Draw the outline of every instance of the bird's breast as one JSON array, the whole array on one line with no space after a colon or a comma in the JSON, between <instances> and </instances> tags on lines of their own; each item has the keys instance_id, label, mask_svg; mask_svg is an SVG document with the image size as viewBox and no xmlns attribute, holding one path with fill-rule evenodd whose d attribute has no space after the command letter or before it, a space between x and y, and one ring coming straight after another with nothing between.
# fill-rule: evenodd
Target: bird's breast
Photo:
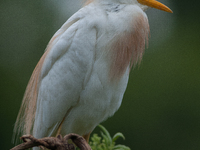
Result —
<instances>
[{"instance_id":1,"label":"bird's breast","mask_svg":"<svg viewBox=\"0 0 200 150\"><path fill-rule=\"evenodd\" d=\"M141 61L145 48L145 42L148 41L149 27L148 20L146 15L138 6L133 5L129 6L121 6L120 10L116 12L111 11L107 11L103 17L98 20L104 23L98 23L99 29L101 35L98 39L97 50L97 54L99 50L102 56L104 56L107 63L107 67L109 68L109 75L110 79L117 82L124 74L126 70Z\"/></svg>"}]
</instances>

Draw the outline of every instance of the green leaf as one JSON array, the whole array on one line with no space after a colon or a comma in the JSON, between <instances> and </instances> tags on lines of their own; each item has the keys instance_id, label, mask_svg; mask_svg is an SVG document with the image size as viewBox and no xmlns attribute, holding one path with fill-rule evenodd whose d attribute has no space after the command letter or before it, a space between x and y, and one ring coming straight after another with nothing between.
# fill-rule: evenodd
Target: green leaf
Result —
<instances>
[{"instance_id":1,"label":"green leaf","mask_svg":"<svg viewBox=\"0 0 200 150\"><path fill-rule=\"evenodd\" d=\"M119 132L117 133L113 136L112 142L113 141L114 142L119 138L121 137L121 139L122 137L124 141L125 139L125 138L123 134Z\"/></svg>"},{"instance_id":2,"label":"green leaf","mask_svg":"<svg viewBox=\"0 0 200 150\"><path fill-rule=\"evenodd\" d=\"M113 150L130 150L130 148L124 145L116 145Z\"/></svg>"},{"instance_id":3,"label":"green leaf","mask_svg":"<svg viewBox=\"0 0 200 150\"><path fill-rule=\"evenodd\" d=\"M105 136L102 132L102 135L106 140L107 143L112 143L112 139L109 133L106 129L106 128L101 125L98 125L105 134Z\"/></svg>"}]
</instances>

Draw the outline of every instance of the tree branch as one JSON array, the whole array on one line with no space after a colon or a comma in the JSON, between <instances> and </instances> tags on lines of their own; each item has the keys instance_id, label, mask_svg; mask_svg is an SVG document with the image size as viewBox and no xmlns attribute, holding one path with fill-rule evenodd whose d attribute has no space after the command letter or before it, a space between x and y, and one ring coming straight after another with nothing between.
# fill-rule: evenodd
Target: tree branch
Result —
<instances>
[{"instance_id":1,"label":"tree branch","mask_svg":"<svg viewBox=\"0 0 200 150\"><path fill-rule=\"evenodd\" d=\"M70 138L74 144L81 150L91 150L90 146L89 145L83 137L72 133L65 136L64 135L64 139L61 135L59 135L56 137L46 137L41 139L37 139L35 138L31 135L25 135L20 138L25 142L11 149L12 150L24 150L30 148L35 147L35 146L43 148L43 147L47 148L51 150L75 150L75 148L73 144L69 144L68 141Z\"/></svg>"}]
</instances>

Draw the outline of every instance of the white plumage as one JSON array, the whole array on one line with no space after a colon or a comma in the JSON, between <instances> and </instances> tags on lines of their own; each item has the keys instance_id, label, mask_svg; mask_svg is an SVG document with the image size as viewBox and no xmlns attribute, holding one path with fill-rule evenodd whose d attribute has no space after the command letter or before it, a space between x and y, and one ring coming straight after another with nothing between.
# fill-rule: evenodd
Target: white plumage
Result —
<instances>
[{"instance_id":1,"label":"white plumage","mask_svg":"<svg viewBox=\"0 0 200 150\"><path fill-rule=\"evenodd\" d=\"M55 34L50 41L44 54L35 69L28 85L20 112L16 123L15 130L23 131L23 134L33 134L36 138L40 138L48 136L54 136L59 133L63 135L73 132L82 135L89 135L98 124L110 116L112 116L120 106L127 85L131 66L141 60L145 46L145 42L148 38L149 29L147 17L143 10L148 7L138 3L136 0L95 0L90 2L71 17Z\"/></svg>"}]
</instances>

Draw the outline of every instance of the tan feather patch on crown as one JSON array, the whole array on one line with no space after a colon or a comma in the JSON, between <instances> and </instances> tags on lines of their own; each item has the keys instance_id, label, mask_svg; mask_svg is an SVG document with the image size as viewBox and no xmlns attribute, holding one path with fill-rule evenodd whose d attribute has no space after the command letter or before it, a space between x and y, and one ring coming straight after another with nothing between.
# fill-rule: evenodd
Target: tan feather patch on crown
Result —
<instances>
[{"instance_id":1,"label":"tan feather patch on crown","mask_svg":"<svg viewBox=\"0 0 200 150\"><path fill-rule=\"evenodd\" d=\"M87 0L84 4L84 6L89 4L93 2L95 0Z\"/></svg>"}]
</instances>

